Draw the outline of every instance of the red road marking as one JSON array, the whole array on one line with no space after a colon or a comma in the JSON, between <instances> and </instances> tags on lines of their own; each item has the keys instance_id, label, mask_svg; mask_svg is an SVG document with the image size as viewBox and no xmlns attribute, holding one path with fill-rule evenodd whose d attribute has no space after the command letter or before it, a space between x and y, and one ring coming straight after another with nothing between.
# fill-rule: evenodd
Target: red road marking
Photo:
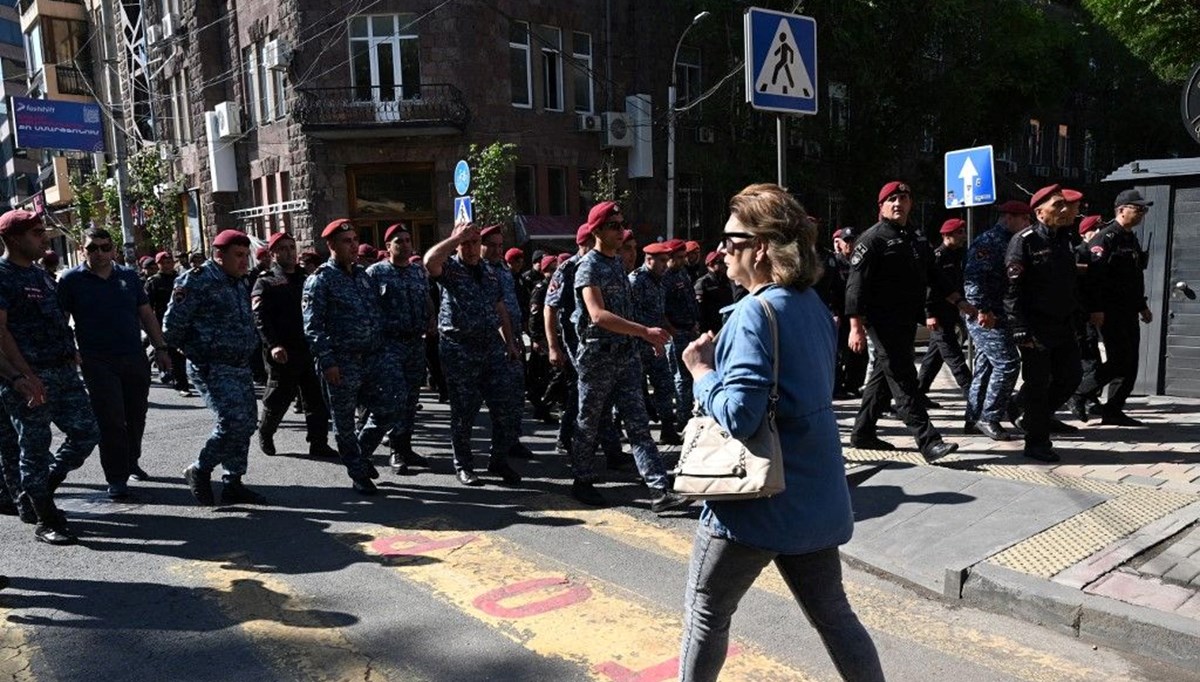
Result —
<instances>
[{"instance_id":1,"label":"red road marking","mask_svg":"<svg viewBox=\"0 0 1200 682\"><path fill-rule=\"evenodd\" d=\"M679 671L679 657L673 658L640 670L631 670L618 663L610 661L595 667L595 671L605 676L614 682L664 682L677 679ZM730 645L727 654L727 660L737 655L741 650L735 645Z\"/></svg>"},{"instance_id":2,"label":"red road marking","mask_svg":"<svg viewBox=\"0 0 1200 682\"><path fill-rule=\"evenodd\" d=\"M558 610L586 600L591 597L591 590L583 584L572 585L566 577L548 577L513 583L482 594L475 598L473 605L490 616L502 618L523 618ZM545 599L511 607L503 605L502 601L521 595L552 587L566 587L567 589Z\"/></svg>"},{"instance_id":3,"label":"red road marking","mask_svg":"<svg viewBox=\"0 0 1200 682\"><path fill-rule=\"evenodd\" d=\"M462 547L475 539L479 536L467 534L443 539L433 539L418 533L393 535L372 541L371 548L381 556L395 557L419 555L442 549Z\"/></svg>"}]
</instances>

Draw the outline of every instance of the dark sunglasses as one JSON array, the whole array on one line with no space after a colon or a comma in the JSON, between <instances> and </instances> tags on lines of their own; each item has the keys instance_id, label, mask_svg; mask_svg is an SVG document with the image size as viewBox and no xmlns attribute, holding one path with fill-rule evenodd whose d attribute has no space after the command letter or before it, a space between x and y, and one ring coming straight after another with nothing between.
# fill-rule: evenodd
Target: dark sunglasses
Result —
<instances>
[{"instance_id":1,"label":"dark sunglasses","mask_svg":"<svg viewBox=\"0 0 1200 682\"><path fill-rule=\"evenodd\" d=\"M94 253L98 251L105 253L109 253L113 250L114 246L112 243L98 244L93 243L85 246L86 253Z\"/></svg>"},{"instance_id":2,"label":"dark sunglasses","mask_svg":"<svg viewBox=\"0 0 1200 682\"><path fill-rule=\"evenodd\" d=\"M748 244L757 235L743 232L724 232L722 235L721 245L723 250L727 252L731 250ZM735 242L731 240L735 238L743 239L748 241Z\"/></svg>"}]
</instances>

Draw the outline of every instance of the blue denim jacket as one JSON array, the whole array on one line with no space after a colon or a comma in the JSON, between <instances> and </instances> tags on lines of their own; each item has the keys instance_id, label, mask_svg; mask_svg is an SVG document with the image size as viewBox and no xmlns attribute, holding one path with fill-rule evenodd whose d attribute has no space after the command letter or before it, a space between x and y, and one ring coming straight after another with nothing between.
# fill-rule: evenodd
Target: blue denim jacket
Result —
<instances>
[{"instance_id":1,"label":"blue denim jacket","mask_svg":"<svg viewBox=\"0 0 1200 682\"><path fill-rule=\"evenodd\" d=\"M832 397L837 332L829 311L811 288L801 292L771 284L721 312L732 312L718 337L715 352L715 370L695 383L693 390L698 405L737 438L753 436L766 414L772 376L773 346L768 318L755 296L764 297L771 305L778 321L781 351L777 419L785 470L786 491L770 498L706 503L700 520L713 534L758 548L788 554L801 554L844 544L852 535L853 517Z\"/></svg>"}]
</instances>

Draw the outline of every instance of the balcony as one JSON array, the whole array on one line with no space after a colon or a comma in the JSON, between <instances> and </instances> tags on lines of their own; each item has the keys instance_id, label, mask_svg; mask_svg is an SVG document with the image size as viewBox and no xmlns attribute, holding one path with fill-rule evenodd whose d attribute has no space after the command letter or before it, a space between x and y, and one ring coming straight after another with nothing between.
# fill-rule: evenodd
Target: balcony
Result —
<instances>
[{"instance_id":1,"label":"balcony","mask_svg":"<svg viewBox=\"0 0 1200 682\"><path fill-rule=\"evenodd\" d=\"M88 21L88 15L83 0L19 0L18 6L20 11L22 32L27 33L34 22L38 21L42 17L52 17L82 21Z\"/></svg>"},{"instance_id":2,"label":"balcony","mask_svg":"<svg viewBox=\"0 0 1200 682\"><path fill-rule=\"evenodd\" d=\"M297 100L293 113L305 133L313 137L327 139L362 139L388 137L451 135L461 133L471 118L463 94L451 84L423 84L416 87L381 86L296 89Z\"/></svg>"},{"instance_id":3,"label":"balcony","mask_svg":"<svg viewBox=\"0 0 1200 682\"><path fill-rule=\"evenodd\" d=\"M88 75L76 68L62 65L54 67L58 94L82 96L92 98L94 97L94 92Z\"/></svg>"}]
</instances>

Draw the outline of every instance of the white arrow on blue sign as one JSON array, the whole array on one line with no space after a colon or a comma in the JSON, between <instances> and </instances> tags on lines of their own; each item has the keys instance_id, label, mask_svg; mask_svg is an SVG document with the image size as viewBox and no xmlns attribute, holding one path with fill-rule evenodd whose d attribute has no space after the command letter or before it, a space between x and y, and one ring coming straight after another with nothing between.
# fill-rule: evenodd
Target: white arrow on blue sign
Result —
<instances>
[{"instance_id":1,"label":"white arrow on blue sign","mask_svg":"<svg viewBox=\"0 0 1200 682\"><path fill-rule=\"evenodd\" d=\"M797 114L816 114L818 110L817 27L815 19L805 16L751 7L744 16L745 45L745 76L747 100L755 109Z\"/></svg>"},{"instance_id":2,"label":"white arrow on blue sign","mask_svg":"<svg viewBox=\"0 0 1200 682\"><path fill-rule=\"evenodd\" d=\"M470 187L471 175L469 165L466 160L459 160L456 165L454 171L454 184L456 191L459 195L465 195Z\"/></svg>"},{"instance_id":3,"label":"white arrow on blue sign","mask_svg":"<svg viewBox=\"0 0 1200 682\"><path fill-rule=\"evenodd\" d=\"M945 156L944 196L946 209L987 205L995 202L996 196L993 150L991 145L977 147L947 152Z\"/></svg>"},{"instance_id":4,"label":"white arrow on blue sign","mask_svg":"<svg viewBox=\"0 0 1200 682\"><path fill-rule=\"evenodd\" d=\"M465 223L473 223L473 201L471 196L461 196L454 198L453 202L454 210L454 224Z\"/></svg>"}]
</instances>

